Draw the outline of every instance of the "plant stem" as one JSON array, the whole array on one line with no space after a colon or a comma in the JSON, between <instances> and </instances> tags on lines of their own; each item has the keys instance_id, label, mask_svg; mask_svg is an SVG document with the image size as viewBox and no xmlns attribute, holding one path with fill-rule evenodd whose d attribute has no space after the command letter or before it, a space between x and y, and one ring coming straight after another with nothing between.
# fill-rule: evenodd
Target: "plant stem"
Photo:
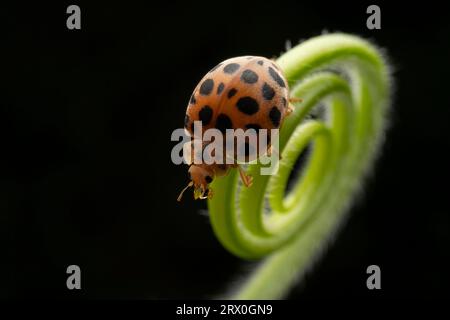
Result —
<instances>
[{"instance_id":1,"label":"plant stem","mask_svg":"<svg viewBox=\"0 0 450 320\"><path fill-rule=\"evenodd\" d=\"M303 100L286 119L280 132L280 151L282 156L277 174L269 176L260 174L261 163L250 164L247 171L254 177L252 188L240 187L236 172L214 182L215 197L208 202L212 226L221 243L232 253L245 259L265 259L230 298L245 299L275 299L282 298L319 256L328 241L332 239L362 185L364 178L372 166L383 141L390 95L390 79L388 67L379 50L368 42L358 37L344 34L330 34L316 37L304 42L285 53L277 61L289 82L292 96ZM287 181L297 159L308 144L313 146L305 168L292 189L286 191ZM327 118L314 120L305 118L319 102L326 106Z\"/></svg>"}]
</instances>

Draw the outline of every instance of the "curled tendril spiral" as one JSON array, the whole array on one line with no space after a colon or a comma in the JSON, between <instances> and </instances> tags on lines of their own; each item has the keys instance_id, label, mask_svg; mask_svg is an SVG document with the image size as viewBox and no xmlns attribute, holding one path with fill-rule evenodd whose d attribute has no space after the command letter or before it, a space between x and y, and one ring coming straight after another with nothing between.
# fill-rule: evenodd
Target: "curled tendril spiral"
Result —
<instances>
[{"instance_id":1,"label":"curled tendril spiral","mask_svg":"<svg viewBox=\"0 0 450 320\"><path fill-rule=\"evenodd\" d=\"M282 156L277 175L260 175L261 163L250 164L247 169L254 179L252 188L241 188L236 171L214 182L215 195L208 203L211 223L216 235L226 249L244 259L264 259L230 298L243 299L271 299L282 298L311 264L334 233L345 216L366 174L372 166L378 150L383 141L390 95L390 80L388 66L379 50L368 42L358 37L345 34L329 34L316 37L302 43L285 53L277 61L290 83L291 97L303 99L296 106L294 112L286 119L280 132L280 152ZM309 144L311 149L307 162L292 187L287 188L287 183L297 159ZM318 103L326 107L326 119L315 119L306 117Z\"/></svg>"}]
</instances>

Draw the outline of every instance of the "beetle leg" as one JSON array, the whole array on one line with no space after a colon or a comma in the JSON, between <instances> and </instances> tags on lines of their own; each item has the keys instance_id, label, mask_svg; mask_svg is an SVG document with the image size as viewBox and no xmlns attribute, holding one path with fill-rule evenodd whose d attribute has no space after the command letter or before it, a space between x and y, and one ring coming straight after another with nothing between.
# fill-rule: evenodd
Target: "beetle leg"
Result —
<instances>
[{"instance_id":1,"label":"beetle leg","mask_svg":"<svg viewBox=\"0 0 450 320\"><path fill-rule=\"evenodd\" d=\"M245 173L244 169L239 165L237 166L240 174L241 179L243 183L246 187L250 187L251 186L253 181L253 177Z\"/></svg>"}]
</instances>

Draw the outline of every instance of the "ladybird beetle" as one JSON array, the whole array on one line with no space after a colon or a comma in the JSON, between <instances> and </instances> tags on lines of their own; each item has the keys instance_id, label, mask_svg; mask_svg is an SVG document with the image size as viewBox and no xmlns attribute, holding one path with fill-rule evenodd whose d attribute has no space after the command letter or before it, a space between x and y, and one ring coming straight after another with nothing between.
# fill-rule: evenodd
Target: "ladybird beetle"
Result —
<instances>
[{"instance_id":1,"label":"ladybird beetle","mask_svg":"<svg viewBox=\"0 0 450 320\"><path fill-rule=\"evenodd\" d=\"M219 130L225 136L225 129L255 129L257 133L259 129L279 129L284 119L292 110L290 103L288 84L281 70L273 61L263 57L255 56L245 56L228 59L220 63L208 72L199 83L192 94L187 107L184 123L185 130L192 139L199 138L194 136L194 121L200 121L204 130L214 128ZM235 163L231 164L194 164L190 163L189 172L191 182L183 189L178 198L178 202L187 188L194 187L194 199L200 199L211 198L213 193L209 186L215 177L226 175L231 168L238 168L243 184L248 187L252 184L252 177L246 174L239 164ZM269 144L267 153L271 152Z\"/></svg>"}]
</instances>

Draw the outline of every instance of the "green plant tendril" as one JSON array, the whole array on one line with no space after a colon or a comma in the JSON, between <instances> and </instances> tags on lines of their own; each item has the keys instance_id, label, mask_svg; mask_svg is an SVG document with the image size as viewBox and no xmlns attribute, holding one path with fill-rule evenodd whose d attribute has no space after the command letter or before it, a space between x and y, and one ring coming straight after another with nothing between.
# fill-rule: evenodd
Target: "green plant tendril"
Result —
<instances>
[{"instance_id":1,"label":"green plant tendril","mask_svg":"<svg viewBox=\"0 0 450 320\"><path fill-rule=\"evenodd\" d=\"M280 132L280 155L279 171L273 175L260 175L261 163L250 164L247 169L254 179L253 186L249 188L241 187L236 170L212 184L216 194L208 203L211 222L215 233L224 247L234 254L245 259L265 258L230 298L237 299L275 299L283 297L310 265L337 229L358 190L366 173L371 168L384 136L389 98L390 79L387 65L378 49L361 38L345 34L329 34L316 37L302 43L288 51L277 60L290 84L291 96L303 99L302 103L297 103L294 111L285 121ZM293 187L287 190L286 185L296 160L309 143L312 148L308 160ZM304 119L319 102L326 106L327 119Z\"/></svg>"}]
</instances>

